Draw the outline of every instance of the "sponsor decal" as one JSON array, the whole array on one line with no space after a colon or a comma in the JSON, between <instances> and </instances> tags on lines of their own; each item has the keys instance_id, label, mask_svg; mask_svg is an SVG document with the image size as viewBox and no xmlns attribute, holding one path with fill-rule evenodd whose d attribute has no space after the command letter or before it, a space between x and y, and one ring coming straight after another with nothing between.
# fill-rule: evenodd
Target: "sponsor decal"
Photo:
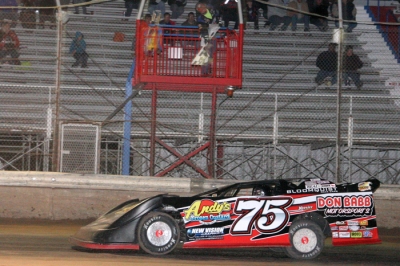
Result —
<instances>
[{"instance_id":1,"label":"sponsor decal","mask_svg":"<svg viewBox=\"0 0 400 266\"><path fill-rule=\"evenodd\" d=\"M347 225L347 222L345 221L336 221L336 225L340 226L343 225Z\"/></svg>"},{"instance_id":2,"label":"sponsor decal","mask_svg":"<svg viewBox=\"0 0 400 266\"><path fill-rule=\"evenodd\" d=\"M189 222L192 221L197 221L203 224L210 224L214 223L218 221L225 221L231 219L230 215L231 205L227 202L217 202L207 199L203 199L205 200L200 200L193 202L191 206L187 209L183 211L184 215L184 219Z\"/></svg>"},{"instance_id":3,"label":"sponsor decal","mask_svg":"<svg viewBox=\"0 0 400 266\"><path fill-rule=\"evenodd\" d=\"M332 238L339 238L339 233L337 232L332 232Z\"/></svg>"},{"instance_id":4,"label":"sponsor decal","mask_svg":"<svg viewBox=\"0 0 400 266\"><path fill-rule=\"evenodd\" d=\"M291 190L287 190L286 193L289 194L295 194L312 193L328 193L337 192L337 189L335 185L335 187L327 186L328 187L311 188L299 189Z\"/></svg>"},{"instance_id":5,"label":"sponsor decal","mask_svg":"<svg viewBox=\"0 0 400 266\"><path fill-rule=\"evenodd\" d=\"M351 239L352 238L362 238L363 236L362 232L350 232Z\"/></svg>"},{"instance_id":6,"label":"sponsor decal","mask_svg":"<svg viewBox=\"0 0 400 266\"><path fill-rule=\"evenodd\" d=\"M370 191L371 189L371 182L362 182L358 184L358 190L361 191Z\"/></svg>"},{"instance_id":7,"label":"sponsor decal","mask_svg":"<svg viewBox=\"0 0 400 266\"><path fill-rule=\"evenodd\" d=\"M328 189L332 188L336 188L336 185L334 184L330 184L329 181L317 179L313 179L309 181L305 181L305 185L306 189L315 189L328 188Z\"/></svg>"},{"instance_id":8,"label":"sponsor decal","mask_svg":"<svg viewBox=\"0 0 400 266\"><path fill-rule=\"evenodd\" d=\"M364 238L372 238L373 237L373 233L371 231L367 230L366 231L362 231L364 232L362 233Z\"/></svg>"},{"instance_id":9,"label":"sponsor decal","mask_svg":"<svg viewBox=\"0 0 400 266\"><path fill-rule=\"evenodd\" d=\"M238 215L231 227L230 232L233 235L248 235L252 233L252 230L256 230L263 234L272 234L280 231L288 224L290 217L289 211L286 209L292 204L293 200L291 197L261 197L256 199L252 198L238 198L235 204L234 213Z\"/></svg>"},{"instance_id":10,"label":"sponsor decal","mask_svg":"<svg viewBox=\"0 0 400 266\"><path fill-rule=\"evenodd\" d=\"M351 226L358 225L359 225L359 222L357 221L347 221L347 225Z\"/></svg>"},{"instance_id":11,"label":"sponsor decal","mask_svg":"<svg viewBox=\"0 0 400 266\"><path fill-rule=\"evenodd\" d=\"M373 203L372 197L368 195L369 196L331 196L325 197L319 196L316 198L317 204L317 209L321 210L325 210L325 215L331 217L339 216L342 217L367 216L372 215Z\"/></svg>"},{"instance_id":12,"label":"sponsor decal","mask_svg":"<svg viewBox=\"0 0 400 266\"><path fill-rule=\"evenodd\" d=\"M187 235L189 239L189 240L204 239L214 240L217 239L223 239L224 232L224 228L220 227L215 227L213 228L189 228L187 231Z\"/></svg>"},{"instance_id":13,"label":"sponsor decal","mask_svg":"<svg viewBox=\"0 0 400 266\"><path fill-rule=\"evenodd\" d=\"M350 225L349 227L350 231L356 231L360 230L360 226L358 225Z\"/></svg>"},{"instance_id":14,"label":"sponsor decal","mask_svg":"<svg viewBox=\"0 0 400 266\"><path fill-rule=\"evenodd\" d=\"M362 226L368 226L368 220L363 220L359 221L359 224Z\"/></svg>"},{"instance_id":15,"label":"sponsor decal","mask_svg":"<svg viewBox=\"0 0 400 266\"><path fill-rule=\"evenodd\" d=\"M339 231L338 226L331 226L331 231L338 231L338 229Z\"/></svg>"},{"instance_id":16,"label":"sponsor decal","mask_svg":"<svg viewBox=\"0 0 400 266\"><path fill-rule=\"evenodd\" d=\"M349 227L347 226L339 226L339 231L348 231Z\"/></svg>"},{"instance_id":17,"label":"sponsor decal","mask_svg":"<svg viewBox=\"0 0 400 266\"><path fill-rule=\"evenodd\" d=\"M339 232L339 238L350 238L350 232Z\"/></svg>"},{"instance_id":18,"label":"sponsor decal","mask_svg":"<svg viewBox=\"0 0 400 266\"><path fill-rule=\"evenodd\" d=\"M305 211L312 210L312 206L299 206L299 210L301 211Z\"/></svg>"}]
</instances>

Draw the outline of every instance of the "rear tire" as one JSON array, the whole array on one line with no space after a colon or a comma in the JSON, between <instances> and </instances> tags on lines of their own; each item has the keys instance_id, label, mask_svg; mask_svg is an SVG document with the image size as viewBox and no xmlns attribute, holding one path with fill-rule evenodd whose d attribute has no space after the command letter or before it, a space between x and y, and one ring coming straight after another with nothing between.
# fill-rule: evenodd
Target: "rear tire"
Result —
<instances>
[{"instance_id":1,"label":"rear tire","mask_svg":"<svg viewBox=\"0 0 400 266\"><path fill-rule=\"evenodd\" d=\"M289 234L291 246L284 249L286 255L292 258L297 259L313 259L320 255L323 249L324 245L324 241L325 237L321 229L314 221L302 219L297 221L293 222L289 230Z\"/></svg>"},{"instance_id":2,"label":"rear tire","mask_svg":"<svg viewBox=\"0 0 400 266\"><path fill-rule=\"evenodd\" d=\"M164 255L169 253L175 249L179 242L180 234L179 228L177 223L172 217L167 214L160 212L152 212L142 217L142 218L138 226L138 236L139 246L146 252L153 255Z\"/></svg>"}]
</instances>

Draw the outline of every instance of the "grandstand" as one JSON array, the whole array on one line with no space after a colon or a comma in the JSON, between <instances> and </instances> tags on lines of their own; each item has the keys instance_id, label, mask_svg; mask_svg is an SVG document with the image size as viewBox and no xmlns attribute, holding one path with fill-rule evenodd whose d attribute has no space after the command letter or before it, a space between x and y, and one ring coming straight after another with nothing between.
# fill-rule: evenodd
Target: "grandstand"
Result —
<instances>
[{"instance_id":1,"label":"grandstand","mask_svg":"<svg viewBox=\"0 0 400 266\"><path fill-rule=\"evenodd\" d=\"M332 40L334 25L331 21L329 31L320 33L315 26L311 31L311 35L305 34L300 24L297 31L269 31L267 27L255 31L250 22L245 33L243 69L243 88L235 92L233 99L228 99L223 95L218 96L217 131L215 137L226 146L226 161L232 162L233 166L223 168L229 178L240 175L246 179L268 177L291 177L295 168L307 168L306 172L316 173L331 178L333 171L330 166L336 135L337 87L316 86L314 79L318 70L315 66L316 58ZM55 104L60 103L59 120L98 123L102 124L103 147L109 147L106 143L112 143L110 150L120 155L120 142L123 129L123 112L118 113L109 123L102 123L124 100L126 80L133 61L132 46L135 30L136 9L128 21L123 20L124 4L122 0L92 4L88 9L90 15L74 14L69 7L69 20L62 32L61 68L57 68L57 29L25 29L19 24L15 29L21 41L21 60L24 65L11 67L1 66L0 77L2 116L0 129L3 164L25 156L27 150L27 136L35 135L33 143L40 143L49 139L49 128L54 133ZM397 152L400 135L398 101L392 87L388 87L386 83L398 69L398 65L374 25L360 23L353 33L344 34L344 45L354 45L355 53L363 59L362 78L364 85L362 89L344 88L342 95L342 130L343 140L346 145L346 161L361 158L364 162L358 164L360 178L367 172L381 172L381 168L365 171L369 167L377 167L376 161L381 160L382 148L390 144L390 162L395 170L400 156ZM199 113L210 116L210 96L190 93L162 92L158 102L157 131L158 136L172 143L186 143L181 149L190 150L198 142L207 137L209 125L205 118L203 128L199 129ZM134 101L133 113L132 138L143 141L148 138L150 130L150 112L151 92L143 91ZM76 31L82 32L87 43L89 58L89 69L71 68L74 59L68 53L69 45ZM257 172L248 170L252 166L238 167L256 156L260 161L253 161L254 166L261 163L259 153L264 153L265 167L256 166ZM358 21L371 21L363 6L358 6ZM181 18L176 20L177 24L183 23L187 13L194 10L194 2L189 2ZM125 42L113 42L114 32L125 33ZM159 169L165 167L172 158L160 156ZM7 163L8 168L36 170L33 166L22 165L11 167L12 163ZM171 175L198 176L190 170L182 170L182 174L172 171ZM148 167L143 167L134 170L141 175L146 175ZM350 155L351 145L357 145L359 152ZM142 150L133 149L139 154L148 152L147 143ZM198 158L199 165L205 165L204 158ZM293 167L287 165L287 161L295 162ZM57 99L57 84L61 93ZM324 165L324 171L319 172L320 165ZM111 173L120 173L114 167ZM281 146L278 156L276 146ZM49 111L53 121L49 123ZM319 162L312 167L313 160ZM44 153L41 147L37 153Z\"/></svg>"}]
</instances>

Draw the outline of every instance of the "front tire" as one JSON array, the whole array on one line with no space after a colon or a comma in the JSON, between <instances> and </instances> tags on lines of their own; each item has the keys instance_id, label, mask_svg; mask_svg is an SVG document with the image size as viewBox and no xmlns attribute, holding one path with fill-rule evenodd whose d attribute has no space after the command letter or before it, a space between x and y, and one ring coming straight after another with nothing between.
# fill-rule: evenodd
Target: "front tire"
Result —
<instances>
[{"instance_id":1,"label":"front tire","mask_svg":"<svg viewBox=\"0 0 400 266\"><path fill-rule=\"evenodd\" d=\"M297 259L313 259L320 255L323 249L324 245L324 241L325 237L320 227L314 222L310 220L305 220L304 219L293 222L289 230L289 234L291 246L284 249L286 255L292 258Z\"/></svg>"},{"instance_id":2,"label":"front tire","mask_svg":"<svg viewBox=\"0 0 400 266\"><path fill-rule=\"evenodd\" d=\"M141 220L138 228L139 246L146 252L153 255L164 255L169 253L175 249L179 242L180 234L179 228L177 223L172 217L167 214L160 212L151 212L144 216Z\"/></svg>"}]
</instances>

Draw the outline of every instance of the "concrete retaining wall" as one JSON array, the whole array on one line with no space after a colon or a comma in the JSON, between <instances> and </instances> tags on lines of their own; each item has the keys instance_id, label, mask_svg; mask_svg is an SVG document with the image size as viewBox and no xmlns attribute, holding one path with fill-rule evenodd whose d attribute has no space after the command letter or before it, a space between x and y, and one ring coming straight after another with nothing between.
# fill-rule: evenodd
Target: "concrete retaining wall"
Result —
<instances>
[{"instance_id":1,"label":"concrete retaining wall","mask_svg":"<svg viewBox=\"0 0 400 266\"><path fill-rule=\"evenodd\" d=\"M142 198L161 193L175 194L184 196L192 194L233 183L233 181L223 180L211 180L180 178L166 178L144 177L101 175L86 175L59 173L31 172L0 171L0 218L27 219L31 218L57 220L93 219L120 203L133 198ZM389 229L400 228L400 186L394 185L382 185L374 195L375 199L379 227Z\"/></svg>"}]
</instances>

